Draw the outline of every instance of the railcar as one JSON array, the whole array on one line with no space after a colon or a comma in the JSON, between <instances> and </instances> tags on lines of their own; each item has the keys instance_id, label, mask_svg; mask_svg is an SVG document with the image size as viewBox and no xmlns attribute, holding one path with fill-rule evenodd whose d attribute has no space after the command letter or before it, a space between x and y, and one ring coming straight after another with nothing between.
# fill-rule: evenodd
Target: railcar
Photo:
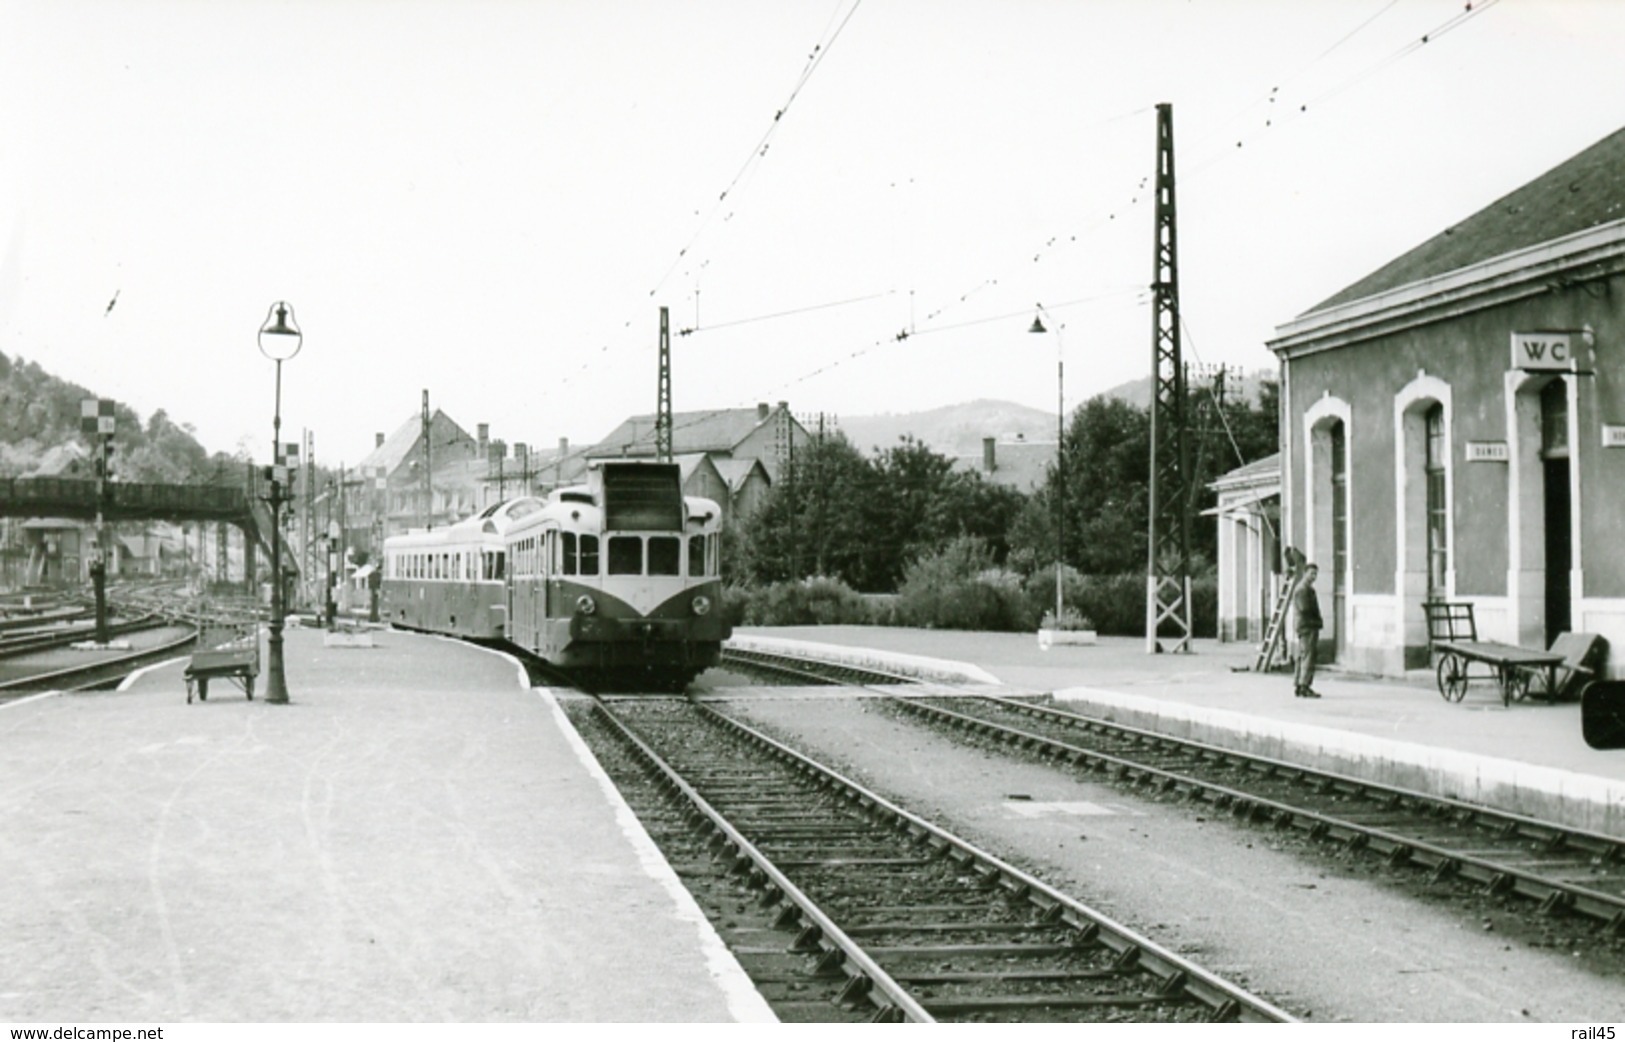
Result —
<instances>
[{"instance_id":1,"label":"railcar","mask_svg":"<svg viewBox=\"0 0 1625 1042\"><path fill-rule=\"evenodd\" d=\"M678 465L640 461L604 461L588 470L586 483L553 491L542 508L514 521L507 531L507 641L522 649L606 688L681 690L695 675L719 661L722 642L732 633L721 604L720 551L721 510L711 499L683 496Z\"/></svg>"},{"instance_id":2,"label":"railcar","mask_svg":"<svg viewBox=\"0 0 1625 1042\"><path fill-rule=\"evenodd\" d=\"M401 628L493 641L504 640L507 628L507 531L517 521L544 508L542 501L534 497L522 497L493 505L475 516L439 529L417 530L385 540L380 617Z\"/></svg>"}]
</instances>

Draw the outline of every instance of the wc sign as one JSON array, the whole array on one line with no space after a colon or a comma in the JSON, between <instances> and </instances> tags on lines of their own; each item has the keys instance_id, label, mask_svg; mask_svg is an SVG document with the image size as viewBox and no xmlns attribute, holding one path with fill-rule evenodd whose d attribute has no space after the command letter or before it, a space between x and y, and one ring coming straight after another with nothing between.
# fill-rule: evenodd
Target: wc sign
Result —
<instances>
[{"instance_id":1,"label":"wc sign","mask_svg":"<svg viewBox=\"0 0 1625 1042\"><path fill-rule=\"evenodd\" d=\"M1520 370L1573 372L1577 369L1577 353L1584 349L1583 335L1560 331L1550 332L1513 332L1511 337L1512 367Z\"/></svg>"}]
</instances>

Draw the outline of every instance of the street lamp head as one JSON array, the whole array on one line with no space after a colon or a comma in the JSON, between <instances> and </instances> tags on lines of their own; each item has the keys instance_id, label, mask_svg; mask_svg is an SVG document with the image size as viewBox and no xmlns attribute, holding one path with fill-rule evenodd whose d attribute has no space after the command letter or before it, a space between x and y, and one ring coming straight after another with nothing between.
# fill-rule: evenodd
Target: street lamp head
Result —
<instances>
[{"instance_id":1,"label":"street lamp head","mask_svg":"<svg viewBox=\"0 0 1625 1042\"><path fill-rule=\"evenodd\" d=\"M278 362L290 360L298 353L302 345L302 334L295 323L292 308L286 301L277 301L271 305L267 318L258 335L259 350L267 357Z\"/></svg>"},{"instance_id":2,"label":"street lamp head","mask_svg":"<svg viewBox=\"0 0 1625 1042\"><path fill-rule=\"evenodd\" d=\"M1035 317L1028 331L1029 333L1040 334L1048 332L1047 328L1044 325L1040 316Z\"/></svg>"}]
</instances>

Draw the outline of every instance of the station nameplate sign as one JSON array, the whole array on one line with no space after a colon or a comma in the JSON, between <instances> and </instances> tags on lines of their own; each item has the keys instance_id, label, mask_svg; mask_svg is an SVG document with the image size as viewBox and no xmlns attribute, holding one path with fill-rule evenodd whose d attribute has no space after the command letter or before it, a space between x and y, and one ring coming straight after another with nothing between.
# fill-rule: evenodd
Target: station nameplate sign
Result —
<instances>
[{"instance_id":1,"label":"station nameplate sign","mask_svg":"<svg viewBox=\"0 0 1625 1042\"><path fill-rule=\"evenodd\" d=\"M1509 460L1510 455L1508 443L1504 441L1467 441L1465 447L1465 459L1469 462L1505 462Z\"/></svg>"},{"instance_id":2,"label":"station nameplate sign","mask_svg":"<svg viewBox=\"0 0 1625 1042\"><path fill-rule=\"evenodd\" d=\"M1549 332L1513 332L1511 336L1512 367L1516 369L1539 371L1574 371L1578 368L1576 354L1584 349L1583 339L1579 335L1559 331Z\"/></svg>"},{"instance_id":3,"label":"station nameplate sign","mask_svg":"<svg viewBox=\"0 0 1625 1042\"><path fill-rule=\"evenodd\" d=\"M1625 424L1603 424L1601 428L1601 443L1603 447L1625 447Z\"/></svg>"}]
</instances>

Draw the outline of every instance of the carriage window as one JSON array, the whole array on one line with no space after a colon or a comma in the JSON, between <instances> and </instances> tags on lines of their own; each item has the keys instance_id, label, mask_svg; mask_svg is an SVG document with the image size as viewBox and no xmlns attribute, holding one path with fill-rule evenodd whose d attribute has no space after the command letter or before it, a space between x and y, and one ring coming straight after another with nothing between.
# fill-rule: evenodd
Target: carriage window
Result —
<instances>
[{"instance_id":1,"label":"carriage window","mask_svg":"<svg viewBox=\"0 0 1625 1042\"><path fill-rule=\"evenodd\" d=\"M680 575L680 555L681 541L675 536L651 536L648 540L648 574L652 575L675 576Z\"/></svg>"},{"instance_id":2,"label":"carriage window","mask_svg":"<svg viewBox=\"0 0 1625 1042\"><path fill-rule=\"evenodd\" d=\"M492 579L501 580L505 579L505 552L498 551L493 554L493 560L494 562Z\"/></svg>"},{"instance_id":3,"label":"carriage window","mask_svg":"<svg viewBox=\"0 0 1625 1042\"><path fill-rule=\"evenodd\" d=\"M642 573L642 539L636 536L613 536L608 541L608 575L637 575Z\"/></svg>"},{"instance_id":4,"label":"carriage window","mask_svg":"<svg viewBox=\"0 0 1625 1042\"><path fill-rule=\"evenodd\" d=\"M598 548L598 536L582 534L580 538L580 574L588 576L595 576L599 573Z\"/></svg>"},{"instance_id":5,"label":"carriage window","mask_svg":"<svg viewBox=\"0 0 1625 1042\"><path fill-rule=\"evenodd\" d=\"M576 534L572 532L563 532L562 537L562 574L569 575L576 575Z\"/></svg>"},{"instance_id":6,"label":"carriage window","mask_svg":"<svg viewBox=\"0 0 1625 1042\"><path fill-rule=\"evenodd\" d=\"M689 538L688 550L689 554L688 571L689 576L701 576L705 574L706 535L696 535Z\"/></svg>"}]
</instances>

